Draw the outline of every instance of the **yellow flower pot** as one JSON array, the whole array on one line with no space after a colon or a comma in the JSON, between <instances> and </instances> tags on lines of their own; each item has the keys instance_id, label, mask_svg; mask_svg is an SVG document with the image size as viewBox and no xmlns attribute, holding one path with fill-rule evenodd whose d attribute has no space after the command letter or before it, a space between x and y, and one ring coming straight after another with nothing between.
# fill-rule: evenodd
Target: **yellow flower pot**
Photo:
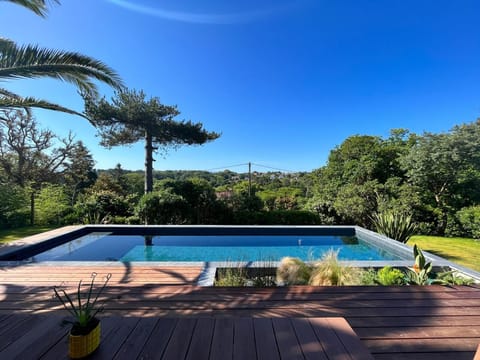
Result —
<instances>
[{"instance_id":1,"label":"yellow flower pot","mask_svg":"<svg viewBox=\"0 0 480 360\"><path fill-rule=\"evenodd\" d=\"M95 327L86 335L72 335L70 332L69 339L69 356L73 359L77 359L82 358L87 356L96 350L100 344L101 330L100 321L95 319L97 323Z\"/></svg>"}]
</instances>

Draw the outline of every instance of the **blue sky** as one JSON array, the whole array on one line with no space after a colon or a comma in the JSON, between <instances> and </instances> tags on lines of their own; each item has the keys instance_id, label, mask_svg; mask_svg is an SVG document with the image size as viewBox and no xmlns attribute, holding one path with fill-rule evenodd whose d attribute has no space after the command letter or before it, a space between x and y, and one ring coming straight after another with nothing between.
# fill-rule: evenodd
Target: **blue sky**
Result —
<instances>
[{"instance_id":1,"label":"blue sky","mask_svg":"<svg viewBox=\"0 0 480 360\"><path fill-rule=\"evenodd\" d=\"M0 1L0 34L21 43L36 43L45 47L78 51L101 60L115 69L130 88L143 89L149 96L158 96L164 104L176 104L182 113L179 118L203 123L206 128L223 133L220 139L200 147L184 147L156 160L155 169L209 169L250 162L293 171L309 171L325 164L330 150L353 134L388 136L391 128L407 128L416 133L447 131L456 124L473 121L480 117L480 2L459 0L249 0L238 2L219 0L192 1L126 0L63 0L61 6L53 6L47 18L43 19L18 6ZM71 130L92 152L99 168L109 168L120 162L125 169L143 169L143 144L107 150L99 146L94 129L83 119L55 112L36 111L37 121L63 136ZM2 85L24 95L35 95L82 111L82 102L73 86L55 81L21 80ZM101 93L110 96L112 90L100 85Z\"/></svg>"}]
</instances>

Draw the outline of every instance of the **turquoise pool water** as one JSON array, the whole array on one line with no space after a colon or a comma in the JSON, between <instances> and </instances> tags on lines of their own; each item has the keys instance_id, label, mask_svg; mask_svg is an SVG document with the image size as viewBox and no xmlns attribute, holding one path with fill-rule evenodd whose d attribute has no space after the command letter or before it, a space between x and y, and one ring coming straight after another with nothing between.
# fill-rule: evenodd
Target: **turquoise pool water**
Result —
<instances>
[{"instance_id":1,"label":"turquoise pool water","mask_svg":"<svg viewBox=\"0 0 480 360\"><path fill-rule=\"evenodd\" d=\"M273 236L167 236L115 235L105 233L91 233L31 257L31 261L121 261L125 262L138 261L208 262L229 261L278 261L283 257L288 256L297 257L307 261L321 258L324 253L330 250L338 251L339 260L402 260L399 257L375 246L354 236L281 236L277 235Z\"/></svg>"}]
</instances>

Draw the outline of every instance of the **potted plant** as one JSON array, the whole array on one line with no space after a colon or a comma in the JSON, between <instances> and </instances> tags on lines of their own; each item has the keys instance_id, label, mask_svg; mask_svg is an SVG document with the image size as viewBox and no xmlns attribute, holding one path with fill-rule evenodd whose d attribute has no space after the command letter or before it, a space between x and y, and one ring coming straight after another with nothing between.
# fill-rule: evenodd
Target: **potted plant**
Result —
<instances>
[{"instance_id":1,"label":"potted plant","mask_svg":"<svg viewBox=\"0 0 480 360\"><path fill-rule=\"evenodd\" d=\"M106 277L102 287L94 294L93 290L96 273L92 273L91 280L86 293L82 294L81 290L82 282L80 279L77 290L77 298L74 302L64 289L60 289L55 286L54 291L56 297L62 304L67 311L74 317L74 321L71 321L72 325L69 336L69 357L76 359L87 356L97 349L100 343L100 335L101 333L100 322L96 315L103 310L103 305L98 305L97 302L99 298L111 277L110 272Z\"/></svg>"}]
</instances>

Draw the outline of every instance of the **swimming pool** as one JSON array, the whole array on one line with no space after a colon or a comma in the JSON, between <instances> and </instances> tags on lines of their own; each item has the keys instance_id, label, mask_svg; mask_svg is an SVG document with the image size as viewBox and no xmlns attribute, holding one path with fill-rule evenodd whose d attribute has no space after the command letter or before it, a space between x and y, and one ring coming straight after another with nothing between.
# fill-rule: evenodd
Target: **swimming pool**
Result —
<instances>
[{"instance_id":1,"label":"swimming pool","mask_svg":"<svg viewBox=\"0 0 480 360\"><path fill-rule=\"evenodd\" d=\"M148 227L97 226L85 228L62 238L55 238L19 252L12 253L9 258L0 256L0 260L19 260L33 262L67 261L84 262L98 261L117 262L269 262L276 262L287 256L297 257L305 261L319 260L327 251L336 251L340 260L359 261L394 261L411 259L410 251L406 253L363 234L355 227L270 227L226 226L222 227L204 226L160 226Z\"/></svg>"}]
</instances>

